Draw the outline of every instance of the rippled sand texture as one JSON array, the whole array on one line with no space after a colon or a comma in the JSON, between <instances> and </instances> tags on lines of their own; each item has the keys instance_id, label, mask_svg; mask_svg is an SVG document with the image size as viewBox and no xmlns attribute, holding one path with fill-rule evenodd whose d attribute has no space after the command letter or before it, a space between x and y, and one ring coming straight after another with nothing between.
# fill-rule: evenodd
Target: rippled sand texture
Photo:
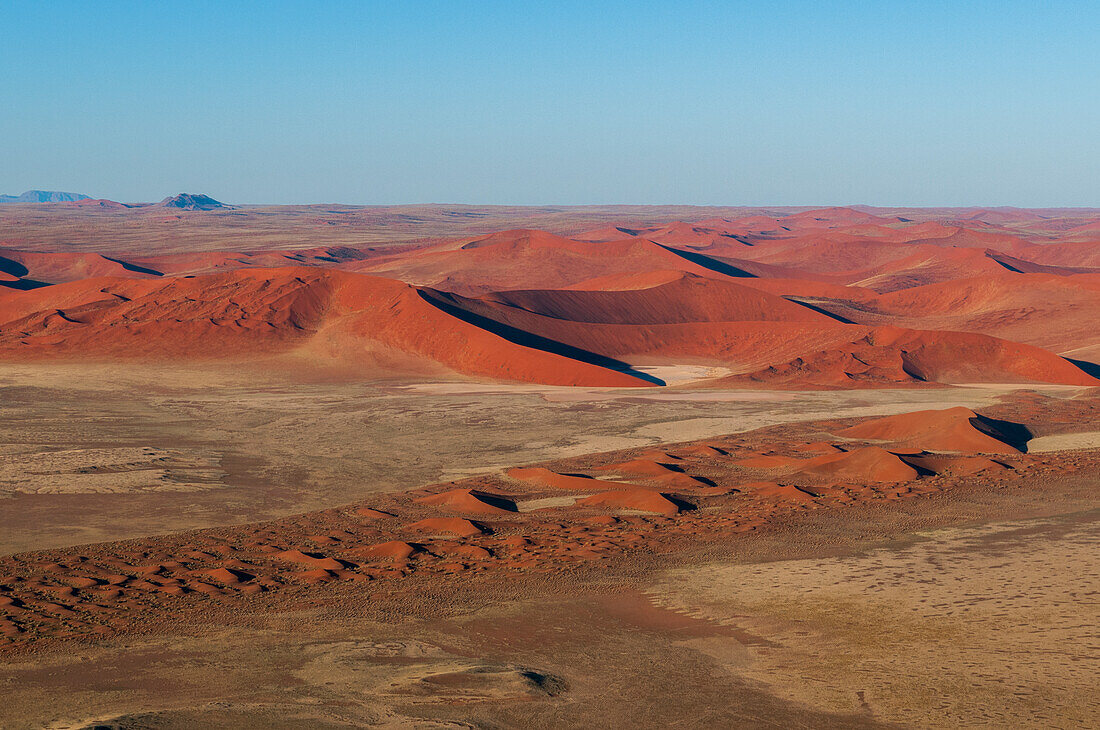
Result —
<instances>
[{"instance_id":1,"label":"rippled sand texture","mask_svg":"<svg viewBox=\"0 0 1100 730\"><path fill-rule=\"evenodd\" d=\"M1096 727L1100 721L1100 704L1095 691L1100 669L1100 648L1096 628L1100 614L1100 568L1095 560L1100 536L1096 511L1068 518L949 529L924 534L921 541L902 547L876 550L855 557L785 561L752 565L722 565L672 572L652 591L656 601L664 606L735 625L760 638L724 656L727 666L783 697L831 712L864 712L878 720L930 727L966 726L1060 728ZM722 653L712 640L706 653Z\"/></svg>"}]
</instances>

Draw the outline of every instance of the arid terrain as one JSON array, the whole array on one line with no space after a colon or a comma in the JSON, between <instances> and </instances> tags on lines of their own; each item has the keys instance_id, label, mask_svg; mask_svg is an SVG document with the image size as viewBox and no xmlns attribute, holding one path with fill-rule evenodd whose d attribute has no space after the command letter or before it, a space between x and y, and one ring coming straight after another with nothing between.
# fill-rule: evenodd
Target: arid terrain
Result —
<instances>
[{"instance_id":1,"label":"arid terrain","mask_svg":"<svg viewBox=\"0 0 1100 730\"><path fill-rule=\"evenodd\" d=\"M809 208L357 206L226 206L199 195L136 207L98 200L0 205L0 668L3 728L366 727L1087 727L1100 725L1096 557L1100 430L1100 210Z\"/></svg>"}]
</instances>

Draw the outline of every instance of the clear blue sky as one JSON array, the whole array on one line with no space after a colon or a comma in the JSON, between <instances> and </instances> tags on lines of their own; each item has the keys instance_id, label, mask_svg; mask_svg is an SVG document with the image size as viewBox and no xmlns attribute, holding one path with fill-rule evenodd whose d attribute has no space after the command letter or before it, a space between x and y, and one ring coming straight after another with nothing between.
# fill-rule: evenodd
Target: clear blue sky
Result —
<instances>
[{"instance_id":1,"label":"clear blue sky","mask_svg":"<svg viewBox=\"0 0 1100 730\"><path fill-rule=\"evenodd\" d=\"M28 188L62 189L128 201L154 200L184 190L239 203L346 202L811 204L1010 205L1100 205L1100 3L991 1L757 2L416 2L162 2L5 0L0 15L0 192L17 193Z\"/></svg>"}]
</instances>

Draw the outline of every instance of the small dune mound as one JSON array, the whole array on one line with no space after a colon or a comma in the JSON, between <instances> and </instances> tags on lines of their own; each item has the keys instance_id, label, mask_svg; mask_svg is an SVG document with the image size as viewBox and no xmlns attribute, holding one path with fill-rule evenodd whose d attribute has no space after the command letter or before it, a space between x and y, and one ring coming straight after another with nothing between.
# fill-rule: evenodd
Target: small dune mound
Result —
<instances>
[{"instance_id":1,"label":"small dune mound","mask_svg":"<svg viewBox=\"0 0 1100 730\"><path fill-rule=\"evenodd\" d=\"M457 489L416 499L417 503L439 507L458 512L480 515L503 515L517 511L515 503L499 496L477 491L470 489Z\"/></svg>"},{"instance_id":2,"label":"small dune mound","mask_svg":"<svg viewBox=\"0 0 1100 730\"><path fill-rule=\"evenodd\" d=\"M300 582L312 585L328 582L336 579L336 574L329 570L320 568L311 570L298 572L292 574L293 578Z\"/></svg>"},{"instance_id":3,"label":"small dune mound","mask_svg":"<svg viewBox=\"0 0 1100 730\"><path fill-rule=\"evenodd\" d=\"M794 464L798 464L801 460L791 457L779 455L755 455L733 462L737 466L754 469L778 469L788 467Z\"/></svg>"},{"instance_id":4,"label":"small dune mound","mask_svg":"<svg viewBox=\"0 0 1100 730\"><path fill-rule=\"evenodd\" d=\"M636 486L621 482L613 482L580 475L565 474L554 472L549 469L541 467L517 467L506 470L505 474L510 478L536 486L567 490L590 491L612 487L628 487L633 488Z\"/></svg>"},{"instance_id":5,"label":"small dune mound","mask_svg":"<svg viewBox=\"0 0 1100 730\"><path fill-rule=\"evenodd\" d=\"M703 444L697 444L697 445L685 447L677 450L679 456L691 456L714 457L727 456L728 452L720 448L711 445Z\"/></svg>"},{"instance_id":6,"label":"small dune mound","mask_svg":"<svg viewBox=\"0 0 1100 730\"><path fill-rule=\"evenodd\" d=\"M218 568L205 571L201 574L206 577L211 578L221 583L228 585L235 585L247 582L253 579L253 575L240 570L225 568Z\"/></svg>"},{"instance_id":7,"label":"small dune mound","mask_svg":"<svg viewBox=\"0 0 1100 730\"><path fill-rule=\"evenodd\" d=\"M969 476L980 473L994 471L1004 471L1013 468L1003 463L983 456L948 456L932 454L925 454L914 456L903 456L904 461L918 468L938 474L946 474L954 476Z\"/></svg>"},{"instance_id":8,"label":"small dune mound","mask_svg":"<svg viewBox=\"0 0 1100 730\"><path fill-rule=\"evenodd\" d=\"M965 451L989 453L1018 453L1025 450L1029 433L1019 425L987 418L963 407L941 410L925 410L876 419L839 431L838 435L847 438L889 442L906 447L929 451Z\"/></svg>"},{"instance_id":9,"label":"small dune mound","mask_svg":"<svg viewBox=\"0 0 1100 730\"><path fill-rule=\"evenodd\" d=\"M681 457L661 449L651 449L638 454L638 459L646 459L665 463L679 461Z\"/></svg>"},{"instance_id":10,"label":"small dune mound","mask_svg":"<svg viewBox=\"0 0 1100 730\"><path fill-rule=\"evenodd\" d=\"M355 514L360 517L371 519L382 519L395 517L392 514L376 509L364 507L355 510Z\"/></svg>"},{"instance_id":11,"label":"small dune mound","mask_svg":"<svg viewBox=\"0 0 1100 730\"><path fill-rule=\"evenodd\" d=\"M314 553L308 553L295 549L280 552L273 555L274 558L284 561L307 566L311 568L325 570L340 570L346 566L339 561L333 558Z\"/></svg>"},{"instance_id":12,"label":"small dune mound","mask_svg":"<svg viewBox=\"0 0 1100 730\"><path fill-rule=\"evenodd\" d=\"M1069 361L1053 353L1034 346L977 333L910 329L886 325L867 329L863 336L846 343L834 343L821 350L803 352L787 362L775 362L757 371L732 375L713 381L713 385L758 385L762 383L781 388L858 388L979 383L1047 383L1067 385L1098 386L1100 381Z\"/></svg>"},{"instance_id":13,"label":"small dune mound","mask_svg":"<svg viewBox=\"0 0 1100 730\"><path fill-rule=\"evenodd\" d=\"M681 473L679 469L650 459L639 458L631 460L597 467L597 470L647 477L662 476L672 473Z\"/></svg>"},{"instance_id":14,"label":"small dune mound","mask_svg":"<svg viewBox=\"0 0 1100 730\"><path fill-rule=\"evenodd\" d=\"M808 503L815 501L816 495L805 489L791 485L782 485L772 482L755 482L741 485L738 489L753 496L773 501Z\"/></svg>"},{"instance_id":15,"label":"small dune mound","mask_svg":"<svg viewBox=\"0 0 1100 730\"><path fill-rule=\"evenodd\" d=\"M810 454L834 454L839 453L843 450L831 443L826 441L819 441L811 443L803 444L792 447L793 451Z\"/></svg>"},{"instance_id":16,"label":"small dune mound","mask_svg":"<svg viewBox=\"0 0 1100 730\"><path fill-rule=\"evenodd\" d=\"M390 541L353 549L350 553L358 557L378 559L405 560L421 550L417 544L400 541Z\"/></svg>"},{"instance_id":17,"label":"small dune mound","mask_svg":"<svg viewBox=\"0 0 1100 730\"><path fill-rule=\"evenodd\" d=\"M652 460L640 458L624 462L597 467L600 471L606 471L616 474L653 480L670 489L693 489L707 485L704 481L685 473L678 467Z\"/></svg>"},{"instance_id":18,"label":"small dune mound","mask_svg":"<svg viewBox=\"0 0 1100 730\"><path fill-rule=\"evenodd\" d=\"M428 534L450 534L462 537L468 537L481 534L485 531L477 524L468 520L460 518L429 518L409 524L407 528L411 530Z\"/></svg>"},{"instance_id":19,"label":"small dune mound","mask_svg":"<svg viewBox=\"0 0 1100 730\"><path fill-rule=\"evenodd\" d=\"M484 548L477 546L451 542L442 542L431 545L430 550L434 555L442 557L451 557L469 560L485 560L492 557L491 553Z\"/></svg>"},{"instance_id":20,"label":"small dune mound","mask_svg":"<svg viewBox=\"0 0 1100 730\"><path fill-rule=\"evenodd\" d=\"M876 482L898 482L916 479L919 475L917 470L897 455L878 447L866 447L848 452L816 457L810 460L798 470L800 473L846 480Z\"/></svg>"},{"instance_id":21,"label":"small dune mound","mask_svg":"<svg viewBox=\"0 0 1100 730\"><path fill-rule=\"evenodd\" d=\"M669 516L677 515L681 509L679 505L658 492L642 489L616 490L601 493L580 499L575 503L580 506L643 511Z\"/></svg>"}]
</instances>

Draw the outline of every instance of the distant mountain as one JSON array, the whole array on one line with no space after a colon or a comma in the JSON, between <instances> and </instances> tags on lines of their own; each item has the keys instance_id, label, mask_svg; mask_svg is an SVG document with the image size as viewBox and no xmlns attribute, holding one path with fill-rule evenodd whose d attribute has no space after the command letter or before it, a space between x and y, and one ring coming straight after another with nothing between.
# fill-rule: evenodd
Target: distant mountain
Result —
<instances>
[{"instance_id":1,"label":"distant mountain","mask_svg":"<svg viewBox=\"0 0 1100 730\"><path fill-rule=\"evenodd\" d=\"M182 193L166 198L158 204L161 207L185 210L200 210L204 211L227 208L230 207L204 194L195 194Z\"/></svg>"},{"instance_id":2,"label":"distant mountain","mask_svg":"<svg viewBox=\"0 0 1100 730\"><path fill-rule=\"evenodd\" d=\"M36 203L59 202L70 202L83 200L91 198L90 196L76 193L55 191L29 190L17 196L11 195L0 195L0 203Z\"/></svg>"}]
</instances>

